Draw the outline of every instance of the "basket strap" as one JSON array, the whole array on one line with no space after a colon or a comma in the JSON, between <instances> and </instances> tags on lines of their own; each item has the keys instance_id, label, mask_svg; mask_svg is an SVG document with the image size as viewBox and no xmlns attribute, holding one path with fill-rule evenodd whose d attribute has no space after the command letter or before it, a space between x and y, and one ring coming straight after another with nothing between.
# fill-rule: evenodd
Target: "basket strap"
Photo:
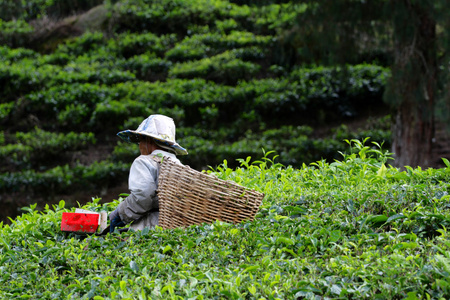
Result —
<instances>
[{"instance_id":1,"label":"basket strap","mask_svg":"<svg viewBox=\"0 0 450 300\"><path fill-rule=\"evenodd\" d=\"M160 165L164 157L157 156L155 155L151 155L151 159L158 163Z\"/></svg>"},{"instance_id":2,"label":"basket strap","mask_svg":"<svg viewBox=\"0 0 450 300\"><path fill-rule=\"evenodd\" d=\"M160 173L160 172L163 159L165 158L163 157L158 156L154 155L150 155L151 159L157 163L158 174L158 178Z\"/></svg>"},{"instance_id":3,"label":"basket strap","mask_svg":"<svg viewBox=\"0 0 450 300\"><path fill-rule=\"evenodd\" d=\"M159 176L160 175L162 163L164 159L168 160L171 158L167 157L160 156L154 155L150 155L151 159L157 163L158 173L158 188L156 192L158 193L159 191L159 186L161 183Z\"/></svg>"},{"instance_id":4,"label":"basket strap","mask_svg":"<svg viewBox=\"0 0 450 300\"><path fill-rule=\"evenodd\" d=\"M165 156L151 155L151 159L158 163L159 164L160 164L164 161L162 160L170 160L170 157Z\"/></svg>"}]
</instances>

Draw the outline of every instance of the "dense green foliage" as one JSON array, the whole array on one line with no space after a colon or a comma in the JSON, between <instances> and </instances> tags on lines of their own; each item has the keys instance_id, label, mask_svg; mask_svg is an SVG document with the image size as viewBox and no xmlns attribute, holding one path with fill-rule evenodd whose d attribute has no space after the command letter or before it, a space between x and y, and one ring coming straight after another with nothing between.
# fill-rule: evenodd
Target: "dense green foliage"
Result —
<instances>
[{"instance_id":1,"label":"dense green foliage","mask_svg":"<svg viewBox=\"0 0 450 300\"><path fill-rule=\"evenodd\" d=\"M294 1L204 0L179 0L79 1L45 0L20 1L0 0L0 159L0 199L4 208L32 201L22 209L25 213L0 224L0 297L7 299L316 299L444 299L450 297L450 245L446 228L449 224L450 162L444 158L445 168L423 170L419 168L400 170L390 166L390 117L385 113L381 98L390 70L384 66L388 58L382 45L370 49L370 39L352 59L353 65L327 67L311 64L316 54L323 54L320 39L305 43L291 34L308 6ZM61 213L74 210L74 201L56 201L72 193L98 195L125 182L130 164L138 154L137 145L123 144L115 135L119 130L136 128L144 117L156 113L169 114L177 123L177 141L190 152L182 161L198 169L214 166L207 172L266 194L255 220L237 224L215 223L181 229L118 233L101 237L66 234L60 231ZM111 212L123 198L105 204L100 197L88 202L78 199L80 208ZM99 4L106 12L102 15L82 14ZM344 124L372 115L361 127Z\"/></svg>"},{"instance_id":2,"label":"dense green foliage","mask_svg":"<svg viewBox=\"0 0 450 300\"><path fill-rule=\"evenodd\" d=\"M449 224L450 163L446 160L447 168L422 170L409 168L404 172L386 165L391 155L380 150L377 145L365 146L361 141L353 140L348 154L344 154L341 161L328 163L323 160L296 168L281 165L268 152L261 160L251 163L251 159L240 159L240 168L228 169L226 160L212 173L223 179L231 180L265 193L264 201L254 221L234 225L219 222L181 229L118 233L102 237L92 236L85 238L71 234L64 234L59 230L62 212L67 211L64 201L39 213L34 206L25 208L26 213L14 220L12 224L0 226L1 298L64 299L316 299L320 297L338 299L444 299L450 296L448 273L450 246L446 228ZM100 204L98 198L82 207L94 211L113 210L121 199L108 204Z\"/></svg>"},{"instance_id":3,"label":"dense green foliage","mask_svg":"<svg viewBox=\"0 0 450 300\"><path fill-rule=\"evenodd\" d=\"M105 2L105 21L102 26L81 32L73 18L54 23L52 19L86 11L100 3L96 1L36 1L19 1L14 7L11 1L0 1L0 37L0 156L4 162L0 169L0 191L10 203L22 198L42 199L39 208L47 201L59 201L59 195L68 195L84 186L85 194L93 195L126 182L129 165L139 152L137 148L121 143L115 134L122 129L135 129L144 118L151 114L159 113L171 116L177 125L177 141L189 151L189 155L180 159L197 170L215 166L226 158L231 168L238 165L236 158L249 156L258 157L263 149L274 149L280 156L279 163L296 166L323 158L329 161L340 158L336 151L345 149L344 138L369 137L386 147L390 147L389 118L371 119L370 127L351 129L340 124L380 110L382 93L390 72L388 68L368 63L336 67L285 64L280 53L280 36L293 25L297 15L303 13L306 7L293 2L264 4L253 6L221 0L171 1L143 1ZM317 126L328 127L318 136Z\"/></svg>"}]
</instances>

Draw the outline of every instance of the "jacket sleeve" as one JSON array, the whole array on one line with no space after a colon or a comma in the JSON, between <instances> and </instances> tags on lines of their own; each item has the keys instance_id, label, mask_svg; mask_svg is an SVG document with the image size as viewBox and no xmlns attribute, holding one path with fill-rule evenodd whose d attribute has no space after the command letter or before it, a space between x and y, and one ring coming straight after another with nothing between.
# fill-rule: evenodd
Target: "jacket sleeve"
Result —
<instances>
[{"instance_id":1,"label":"jacket sleeve","mask_svg":"<svg viewBox=\"0 0 450 300\"><path fill-rule=\"evenodd\" d=\"M156 195L157 185L158 167L156 163L142 158L143 157L138 157L133 163L130 170L129 183L130 195L122 201L118 207L119 215L124 223L128 223L139 219L151 210L158 207L158 199Z\"/></svg>"}]
</instances>

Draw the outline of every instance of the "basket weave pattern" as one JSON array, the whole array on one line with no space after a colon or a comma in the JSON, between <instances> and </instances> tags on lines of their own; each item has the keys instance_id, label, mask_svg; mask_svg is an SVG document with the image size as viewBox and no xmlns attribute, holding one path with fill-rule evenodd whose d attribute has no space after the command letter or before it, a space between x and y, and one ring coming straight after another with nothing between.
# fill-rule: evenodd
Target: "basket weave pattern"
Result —
<instances>
[{"instance_id":1,"label":"basket weave pattern","mask_svg":"<svg viewBox=\"0 0 450 300\"><path fill-rule=\"evenodd\" d=\"M255 215L261 204L264 194L248 189L230 181L226 181L204 173L192 169L188 166L179 165L169 159L164 159L161 163L160 172L158 180L159 216L159 226L166 229L169 228L184 227L204 223L211 223L217 220L230 223L238 223L244 220L253 220Z\"/></svg>"}]
</instances>

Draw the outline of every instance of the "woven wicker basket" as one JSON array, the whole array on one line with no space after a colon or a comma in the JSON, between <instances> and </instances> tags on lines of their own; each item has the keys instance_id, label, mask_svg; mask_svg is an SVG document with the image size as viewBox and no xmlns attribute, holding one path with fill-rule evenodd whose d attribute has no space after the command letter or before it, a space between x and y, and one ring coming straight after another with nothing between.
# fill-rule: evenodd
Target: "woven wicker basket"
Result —
<instances>
[{"instance_id":1,"label":"woven wicker basket","mask_svg":"<svg viewBox=\"0 0 450 300\"><path fill-rule=\"evenodd\" d=\"M255 215L261 204L264 194L243 187L233 182L223 180L192 169L188 166L179 165L169 159L164 159L161 163L160 173L158 181L159 215L159 226L166 228L186 227L192 225L204 223L211 223L217 220L230 223L238 223L244 220L253 220Z\"/></svg>"}]
</instances>

